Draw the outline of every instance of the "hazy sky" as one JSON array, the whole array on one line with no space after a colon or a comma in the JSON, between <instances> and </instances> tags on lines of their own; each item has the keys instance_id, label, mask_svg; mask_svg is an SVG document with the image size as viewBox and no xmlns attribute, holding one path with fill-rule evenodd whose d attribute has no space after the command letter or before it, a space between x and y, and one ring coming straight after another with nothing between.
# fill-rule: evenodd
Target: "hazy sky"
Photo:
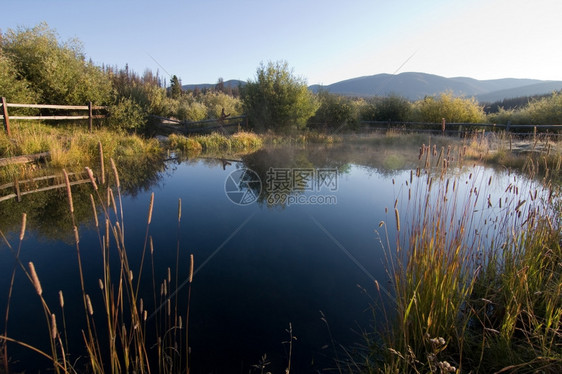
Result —
<instances>
[{"instance_id":1,"label":"hazy sky","mask_svg":"<svg viewBox=\"0 0 562 374\"><path fill-rule=\"evenodd\" d=\"M562 0L386 0L309 0L230 0L136 1L2 0L0 28L32 27L43 21L58 32L61 39L77 38L82 41L87 56L95 62L122 67L128 62L130 68L141 74L147 68L164 76L175 74L185 83L216 83L218 79L254 79L260 62L286 60L296 75L303 77L310 84L328 84L345 79L374 74L412 71L430 73L448 77L465 76L481 79L491 79L508 77L562 80Z\"/></svg>"}]
</instances>

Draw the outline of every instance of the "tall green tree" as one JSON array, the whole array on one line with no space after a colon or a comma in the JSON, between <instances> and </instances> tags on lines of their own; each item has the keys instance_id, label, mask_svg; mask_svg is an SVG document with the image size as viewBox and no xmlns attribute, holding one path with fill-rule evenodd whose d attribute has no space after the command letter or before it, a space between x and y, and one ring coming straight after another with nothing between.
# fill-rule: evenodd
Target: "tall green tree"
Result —
<instances>
[{"instance_id":1,"label":"tall green tree","mask_svg":"<svg viewBox=\"0 0 562 374\"><path fill-rule=\"evenodd\" d=\"M38 95L40 101L44 103L83 105L89 101L99 104L105 104L110 101L112 89L111 82L107 75L90 61L86 61L80 42L74 39L64 43L59 42L57 33L44 22L32 28L19 28L15 30L9 29L3 36L1 43L2 52L10 61L18 76L28 82L30 89Z\"/></svg>"},{"instance_id":2,"label":"tall green tree","mask_svg":"<svg viewBox=\"0 0 562 374\"><path fill-rule=\"evenodd\" d=\"M177 99L181 96L182 90L181 84L177 76L173 75L171 79L171 85L170 92L171 96L173 99Z\"/></svg>"},{"instance_id":3,"label":"tall green tree","mask_svg":"<svg viewBox=\"0 0 562 374\"><path fill-rule=\"evenodd\" d=\"M270 62L266 65L262 64L258 67L255 81L249 81L243 88L241 93L244 109L252 125L258 130L271 129L281 131L304 128L307 121L315 112L318 107L317 101L307 87L306 81L294 75L288 66L287 62L281 62Z\"/></svg>"}]
</instances>

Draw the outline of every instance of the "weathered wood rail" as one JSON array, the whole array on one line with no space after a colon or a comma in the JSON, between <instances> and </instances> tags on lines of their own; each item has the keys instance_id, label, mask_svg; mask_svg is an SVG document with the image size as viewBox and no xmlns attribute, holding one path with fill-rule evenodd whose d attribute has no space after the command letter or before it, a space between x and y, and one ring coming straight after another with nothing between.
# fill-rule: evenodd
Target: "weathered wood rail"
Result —
<instances>
[{"instance_id":1,"label":"weathered wood rail","mask_svg":"<svg viewBox=\"0 0 562 374\"><path fill-rule=\"evenodd\" d=\"M56 182L56 180L63 180L65 176L61 175L53 175L21 180L15 179L13 183L9 183L0 185L0 190L12 188L14 192L0 197L0 202L15 198L19 203L22 196L66 187L66 183L56 183L56 184L33 188L28 190L23 189L26 185L43 181L48 181L52 180ZM71 186L81 184L90 183L90 178L82 178L69 182ZM81 178L83 175L72 173L68 173L69 177Z\"/></svg>"},{"instance_id":2,"label":"weathered wood rail","mask_svg":"<svg viewBox=\"0 0 562 374\"><path fill-rule=\"evenodd\" d=\"M1 98L2 112L0 116L3 120L6 133L11 137L10 128L10 120L89 120L89 130L92 131L93 125L93 119L106 118L108 115L92 114L96 110L107 110L107 106L94 106L91 101L86 105L81 106L71 105L36 104L7 103L5 96ZM66 115L32 116L10 116L8 110L10 108L24 108L47 109L60 110L83 111L87 111L87 115L74 116Z\"/></svg>"},{"instance_id":3,"label":"weathered wood rail","mask_svg":"<svg viewBox=\"0 0 562 374\"><path fill-rule=\"evenodd\" d=\"M388 121L362 121L359 123L368 129L382 129L386 130L390 129L397 130L419 132L426 132L450 134L461 134L473 132L477 130L492 131L502 130L523 136L528 135L535 135L539 132L548 132L548 136L562 136L562 125L514 125L509 123L505 124L475 123L448 123L444 121L440 123L420 122ZM525 132L526 129L530 131Z\"/></svg>"},{"instance_id":4,"label":"weathered wood rail","mask_svg":"<svg viewBox=\"0 0 562 374\"><path fill-rule=\"evenodd\" d=\"M180 132L185 134L200 133L216 130L221 130L229 128L241 126L243 125L247 128L247 116L243 115L239 116L229 117L222 119L211 119L199 121L184 121L172 118L168 118L154 115L149 116L160 121L159 125L161 128L171 132ZM207 124L213 124L217 124L214 126L204 126Z\"/></svg>"}]
</instances>

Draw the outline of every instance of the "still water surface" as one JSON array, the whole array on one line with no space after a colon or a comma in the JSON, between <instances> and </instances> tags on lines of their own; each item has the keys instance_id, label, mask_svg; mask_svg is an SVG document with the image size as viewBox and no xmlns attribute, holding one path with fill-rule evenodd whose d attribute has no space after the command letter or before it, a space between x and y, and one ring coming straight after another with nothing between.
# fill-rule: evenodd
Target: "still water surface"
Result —
<instances>
[{"instance_id":1,"label":"still water surface","mask_svg":"<svg viewBox=\"0 0 562 374\"><path fill-rule=\"evenodd\" d=\"M372 329L371 297L376 296L373 279L388 287L383 244L386 233L377 231L380 221L388 221L387 229L391 244L396 236L393 212L395 199L404 192L404 183L410 179L410 171L418 162L416 153L412 156L403 151L384 151L368 148L307 147L269 149L227 160L204 158L167 161L150 183L123 196L126 245L133 268L138 268L144 240L150 194L154 192L154 208L149 233L153 238L156 279L165 279L168 266L175 270L177 242L180 249L180 283L187 278L190 253L195 257L195 273L191 293L190 334L192 372L248 372L264 353L272 363L268 369L278 371L287 365L289 323L297 339L293 342L292 367L294 372L306 372L335 367L334 357L343 357L342 346L351 350L363 344L362 332ZM65 292L69 328L81 329L83 311L81 305L70 300L80 300L76 254L68 221L57 226L63 233L47 229L52 223L47 212L43 217L29 223L21 254L22 262L35 261L48 302L56 306L59 288ZM16 278L8 335L40 346L47 338L40 305L32 287L19 272ZM93 296L94 309L101 310L103 305L97 284L102 270L99 241L85 203L80 227L81 247L88 289ZM484 184L494 175L493 202L504 196L504 186L512 182L513 175L480 167L476 177ZM3 243L0 247L0 287L6 294L14 260ZM31 353L13 348L12 353L16 367L32 368L42 364ZM153 300L150 267L146 265L142 283L145 300ZM66 209L65 193L59 190L41 208L47 209L55 201ZM19 229L0 227L16 249ZM182 205L182 218L178 229L177 213L179 198ZM456 173L468 181L469 172L459 169ZM74 338L74 346L82 344L79 336Z\"/></svg>"}]
</instances>

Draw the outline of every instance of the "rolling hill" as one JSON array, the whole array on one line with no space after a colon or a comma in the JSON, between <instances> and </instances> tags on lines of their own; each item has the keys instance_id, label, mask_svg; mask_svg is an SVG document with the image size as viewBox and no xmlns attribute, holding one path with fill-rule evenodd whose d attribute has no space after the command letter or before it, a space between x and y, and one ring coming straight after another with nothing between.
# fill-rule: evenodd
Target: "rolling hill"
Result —
<instances>
[{"instance_id":1,"label":"rolling hill","mask_svg":"<svg viewBox=\"0 0 562 374\"><path fill-rule=\"evenodd\" d=\"M316 92L323 90L336 94L362 97L396 95L412 100L420 99L426 96L430 96L449 91L457 96L474 97L481 102L492 102L500 100L524 96L529 96L552 93L554 91L562 90L562 81L548 81L532 79L523 79L509 78L489 80L481 80L465 77L448 78L432 74L413 72L405 72L396 75L388 74L380 74L354 78L327 85L313 85L308 87L311 91ZM208 88L214 88L216 84L192 84L182 86L184 90L190 90ZM246 82L238 80L230 80L224 82L225 87L234 87L243 86Z\"/></svg>"}]
</instances>

